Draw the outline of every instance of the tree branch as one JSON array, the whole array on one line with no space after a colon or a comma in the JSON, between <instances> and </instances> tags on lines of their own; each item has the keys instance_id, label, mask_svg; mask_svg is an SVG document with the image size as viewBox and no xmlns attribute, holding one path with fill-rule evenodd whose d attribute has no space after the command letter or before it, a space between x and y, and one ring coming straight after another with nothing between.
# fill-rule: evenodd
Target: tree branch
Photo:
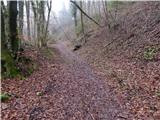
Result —
<instances>
[{"instance_id":1,"label":"tree branch","mask_svg":"<svg viewBox=\"0 0 160 120\"><path fill-rule=\"evenodd\" d=\"M102 26L100 24L88 15L81 9L79 5L77 5L77 3L75 1L71 0L69 1L74 4L80 11L92 21L99 26Z\"/></svg>"}]
</instances>

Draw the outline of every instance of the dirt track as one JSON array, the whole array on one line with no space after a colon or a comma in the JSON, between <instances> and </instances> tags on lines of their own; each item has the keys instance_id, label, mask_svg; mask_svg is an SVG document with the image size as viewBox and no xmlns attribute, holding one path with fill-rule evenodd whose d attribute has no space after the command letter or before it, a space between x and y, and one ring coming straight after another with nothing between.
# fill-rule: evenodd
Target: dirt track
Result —
<instances>
[{"instance_id":1,"label":"dirt track","mask_svg":"<svg viewBox=\"0 0 160 120\"><path fill-rule=\"evenodd\" d=\"M87 63L77 56L70 50L67 47L65 43L59 43L53 46L56 50L56 54L53 61L47 62L43 59L39 59L42 63L42 65L37 72L36 72L26 80L18 82L18 83L12 80L12 84L10 84L10 80L6 80L4 84L8 87L2 85L4 90L10 92L17 94L18 98L13 97L11 101L7 104L8 108L4 109L2 112L2 118L5 120L16 119L20 119L39 120L37 119L46 120L73 120L71 119L80 120L118 120L128 119L128 114L122 110L122 109L115 98L113 93L106 84L103 78L95 74L95 72ZM36 94L37 92L41 92L43 95L38 97Z\"/></svg>"},{"instance_id":2,"label":"dirt track","mask_svg":"<svg viewBox=\"0 0 160 120\"><path fill-rule=\"evenodd\" d=\"M54 47L57 48L61 57L64 61L62 64L63 64L65 70L63 82L61 83L61 87L65 87L63 90L66 92L62 94L65 96L62 103L64 108L66 107L68 109L64 112L69 113L69 117L68 115L63 115L64 119L80 119L85 120L89 119L94 120L115 120L121 117L125 117L123 118L124 120L127 115L127 113L122 112L122 110L115 99L112 93L107 86L103 78L101 78L94 73L94 72L87 63L77 56L70 50L67 48L65 43L59 43Z\"/></svg>"}]
</instances>

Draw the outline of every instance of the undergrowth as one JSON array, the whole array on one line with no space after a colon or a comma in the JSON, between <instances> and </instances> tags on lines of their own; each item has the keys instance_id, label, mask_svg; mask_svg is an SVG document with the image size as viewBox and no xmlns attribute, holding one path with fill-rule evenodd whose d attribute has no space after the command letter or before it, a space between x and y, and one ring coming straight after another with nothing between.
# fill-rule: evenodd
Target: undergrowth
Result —
<instances>
[{"instance_id":1,"label":"undergrowth","mask_svg":"<svg viewBox=\"0 0 160 120\"><path fill-rule=\"evenodd\" d=\"M11 96L7 93L1 93L0 95L0 99L3 103L4 102L9 100Z\"/></svg>"},{"instance_id":2,"label":"undergrowth","mask_svg":"<svg viewBox=\"0 0 160 120\"><path fill-rule=\"evenodd\" d=\"M10 54L7 54L7 52L2 52L1 61L2 66L1 67L1 77L2 79L11 78L25 79L25 77L30 76L36 68L37 66L36 64L32 59L25 56L18 56L18 59L14 60Z\"/></svg>"},{"instance_id":3,"label":"undergrowth","mask_svg":"<svg viewBox=\"0 0 160 120\"><path fill-rule=\"evenodd\" d=\"M24 80L25 76L26 77L30 76L34 71L37 67L37 66L36 62L29 58L25 56L20 56L22 57L19 57L17 65L19 69L20 70Z\"/></svg>"},{"instance_id":4,"label":"undergrowth","mask_svg":"<svg viewBox=\"0 0 160 120\"><path fill-rule=\"evenodd\" d=\"M16 66L15 62L13 58L9 52L10 51L4 50L3 49L1 56L1 77L4 78L13 78L19 76L20 76L20 72L18 68Z\"/></svg>"},{"instance_id":5,"label":"undergrowth","mask_svg":"<svg viewBox=\"0 0 160 120\"><path fill-rule=\"evenodd\" d=\"M145 60L153 60L155 58L156 50L157 52L156 48L152 47L147 47L149 48L145 48L144 55L143 55Z\"/></svg>"},{"instance_id":6,"label":"undergrowth","mask_svg":"<svg viewBox=\"0 0 160 120\"><path fill-rule=\"evenodd\" d=\"M48 47L43 47L42 49L41 47L41 51L40 49L42 56L43 56L48 59L50 59L54 58L54 54L52 49Z\"/></svg>"}]
</instances>

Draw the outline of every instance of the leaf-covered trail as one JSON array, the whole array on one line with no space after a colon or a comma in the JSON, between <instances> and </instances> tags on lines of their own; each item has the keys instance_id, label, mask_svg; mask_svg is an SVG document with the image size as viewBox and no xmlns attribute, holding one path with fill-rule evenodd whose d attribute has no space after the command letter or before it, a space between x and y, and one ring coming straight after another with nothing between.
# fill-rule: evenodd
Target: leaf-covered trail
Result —
<instances>
[{"instance_id":1,"label":"leaf-covered trail","mask_svg":"<svg viewBox=\"0 0 160 120\"><path fill-rule=\"evenodd\" d=\"M62 94L63 95L62 106L65 113L63 117L65 118L63 119L69 119L96 120L100 120L102 119L107 120L126 119L127 119L127 113L122 112L122 110L118 104L111 91L102 77L98 76L92 68L84 61L78 56L74 54L71 50L67 48L66 42L60 42L54 46L58 51L60 56L61 56L59 61L63 61L60 63L64 65L63 66L64 71L62 72L63 80L60 85L63 89Z\"/></svg>"},{"instance_id":2,"label":"leaf-covered trail","mask_svg":"<svg viewBox=\"0 0 160 120\"><path fill-rule=\"evenodd\" d=\"M31 120L39 120L37 119L44 120L120 120L129 119L128 114L124 111L120 107L117 101L114 96L114 93L109 88L106 84L103 77L97 75L93 69L86 63L82 59L77 56L68 48L64 42L63 43L59 43L53 46L56 52L54 56L54 60L47 62L43 59L39 59L42 63L42 67L26 80L22 81L15 81L14 83L12 79L12 84L8 83L8 88L2 85L2 89L6 90L13 93L19 97L13 97L11 101L7 104L8 108L2 110L2 117L4 120L15 119L22 120L26 119ZM41 92L43 96L38 96L36 92ZM4 84L7 85L7 79Z\"/></svg>"}]
</instances>

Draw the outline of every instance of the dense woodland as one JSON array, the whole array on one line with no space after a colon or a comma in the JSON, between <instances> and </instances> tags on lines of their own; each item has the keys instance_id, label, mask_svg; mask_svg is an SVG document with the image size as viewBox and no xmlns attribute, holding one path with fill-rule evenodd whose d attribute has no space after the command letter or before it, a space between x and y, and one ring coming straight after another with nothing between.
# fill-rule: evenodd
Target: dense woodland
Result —
<instances>
[{"instance_id":1,"label":"dense woodland","mask_svg":"<svg viewBox=\"0 0 160 120\"><path fill-rule=\"evenodd\" d=\"M73 120L71 119L81 120L160 120L160 2L156 1L140 2L133 1L128 2L120 1L92 0L60 0L61 8L58 12L54 10L59 4L53 0L32 0L8 1L2 0L1 3L1 92L0 96L1 100L1 117L5 120L19 119L30 120Z\"/></svg>"},{"instance_id":2,"label":"dense woodland","mask_svg":"<svg viewBox=\"0 0 160 120\"><path fill-rule=\"evenodd\" d=\"M14 64L17 63L20 58L20 55L23 50L26 43L25 40L26 39L31 42L34 42L34 45L38 47L46 46L46 44L48 37L48 27L50 16L51 9L52 5L52 1L7 1L6 6L2 0L1 3L1 19L2 25L1 23L2 29L2 74L4 73L8 75L6 76L12 77L16 76L18 73L18 69L15 67L18 67ZM32 13L34 17L32 26L30 25L32 20L31 16L31 12ZM45 8L47 8L47 18L45 18ZM24 24L27 24L27 29L25 32L24 29ZM24 14L25 14L26 22L24 22ZM25 11L26 13L24 13L24 9L26 9ZM23 33L26 32L27 34Z\"/></svg>"}]
</instances>

